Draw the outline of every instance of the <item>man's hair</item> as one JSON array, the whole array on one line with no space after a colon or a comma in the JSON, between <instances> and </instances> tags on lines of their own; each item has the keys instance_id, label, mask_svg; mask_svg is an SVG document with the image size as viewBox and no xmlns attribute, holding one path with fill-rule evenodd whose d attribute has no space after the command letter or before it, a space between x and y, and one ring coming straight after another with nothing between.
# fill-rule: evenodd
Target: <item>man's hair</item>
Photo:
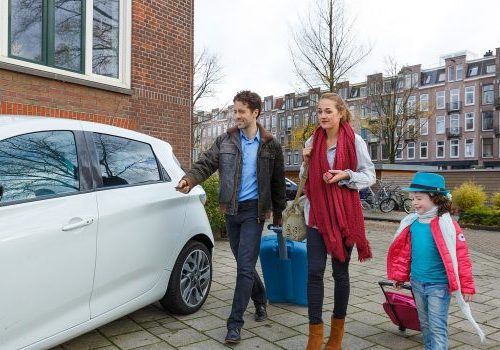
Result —
<instances>
[{"instance_id":1,"label":"man's hair","mask_svg":"<svg viewBox=\"0 0 500 350\"><path fill-rule=\"evenodd\" d=\"M262 108L262 101L260 97L257 93L248 90L244 90L238 92L233 99L233 103L237 101L241 102L245 104L253 111L257 109L259 110L257 117L260 115Z\"/></svg>"}]
</instances>

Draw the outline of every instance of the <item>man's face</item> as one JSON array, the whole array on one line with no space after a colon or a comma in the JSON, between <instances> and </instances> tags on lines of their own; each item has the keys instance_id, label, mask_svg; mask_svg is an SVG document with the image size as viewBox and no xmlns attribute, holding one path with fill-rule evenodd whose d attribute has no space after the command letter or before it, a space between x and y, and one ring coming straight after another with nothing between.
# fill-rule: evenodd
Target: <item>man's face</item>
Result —
<instances>
[{"instance_id":1,"label":"man's face","mask_svg":"<svg viewBox=\"0 0 500 350\"><path fill-rule=\"evenodd\" d=\"M252 111L246 103L239 101L235 101L234 106L234 117L236 125L239 129L245 129L256 124L256 119L258 115L259 111L258 109Z\"/></svg>"}]
</instances>

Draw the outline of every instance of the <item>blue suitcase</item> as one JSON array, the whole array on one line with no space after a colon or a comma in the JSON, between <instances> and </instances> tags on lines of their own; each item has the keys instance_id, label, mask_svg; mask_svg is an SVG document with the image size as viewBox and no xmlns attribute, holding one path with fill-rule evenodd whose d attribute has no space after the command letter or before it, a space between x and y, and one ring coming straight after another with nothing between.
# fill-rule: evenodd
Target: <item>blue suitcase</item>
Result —
<instances>
[{"instance_id":1,"label":"blue suitcase","mask_svg":"<svg viewBox=\"0 0 500 350\"><path fill-rule=\"evenodd\" d=\"M288 303L302 305L307 305L307 254L306 243L288 240L284 239L280 228L273 228L271 224L269 228L274 230L275 234L270 234L263 237L261 241L260 254L260 259L268 300L272 303Z\"/></svg>"}]
</instances>

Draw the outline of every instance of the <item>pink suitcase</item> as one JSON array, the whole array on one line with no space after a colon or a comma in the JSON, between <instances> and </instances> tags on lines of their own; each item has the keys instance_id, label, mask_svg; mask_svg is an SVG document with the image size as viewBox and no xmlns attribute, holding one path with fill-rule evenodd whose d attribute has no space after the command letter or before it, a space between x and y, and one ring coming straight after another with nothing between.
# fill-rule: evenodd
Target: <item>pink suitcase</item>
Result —
<instances>
[{"instance_id":1,"label":"pink suitcase","mask_svg":"<svg viewBox=\"0 0 500 350\"><path fill-rule=\"evenodd\" d=\"M404 331L407 329L411 329L416 331L420 331L420 325L416 306L413 294L413 291L410 295L394 291L385 291L384 287L388 286L392 287L395 285L391 282L383 281L378 283L379 284L387 301L383 303L383 308L394 324L398 326L400 331ZM404 284L401 288L412 291L411 287L412 286Z\"/></svg>"}]
</instances>

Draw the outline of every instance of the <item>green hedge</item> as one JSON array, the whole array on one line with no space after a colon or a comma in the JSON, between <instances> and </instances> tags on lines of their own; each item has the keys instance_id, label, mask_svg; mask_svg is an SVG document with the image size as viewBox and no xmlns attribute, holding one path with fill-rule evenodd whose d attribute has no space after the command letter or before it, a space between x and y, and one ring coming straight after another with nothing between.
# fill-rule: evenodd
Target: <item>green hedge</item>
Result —
<instances>
[{"instance_id":1,"label":"green hedge","mask_svg":"<svg viewBox=\"0 0 500 350\"><path fill-rule=\"evenodd\" d=\"M470 224L474 224L490 226L500 226L500 209L496 209L485 207L475 207L461 212L459 220L460 223Z\"/></svg>"},{"instance_id":2,"label":"green hedge","mask_svg":"<svg viewBox=\"0 0 500 350\"><path fill-rule=\"evenodd\" d=\"M206 212L214 235L215 239L219 239L225 236L225 224L224 215L220 212L219 207L219 202L218 198L220 185L219 184L219 178L217 173L208 178L205 182L201 183L207 195L207 200L205 206Z\"/></svg>"}]
</instances>

